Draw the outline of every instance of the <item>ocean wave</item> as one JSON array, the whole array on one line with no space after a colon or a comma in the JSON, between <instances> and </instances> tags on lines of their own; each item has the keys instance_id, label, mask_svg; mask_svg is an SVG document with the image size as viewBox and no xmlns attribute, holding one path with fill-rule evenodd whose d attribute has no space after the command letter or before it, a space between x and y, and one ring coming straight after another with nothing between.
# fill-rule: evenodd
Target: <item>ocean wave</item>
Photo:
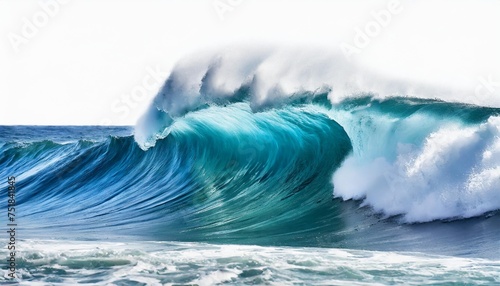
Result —
<instances>
[{"instance_id":1,"label":"ocean wave","mask_svg":"<svg viewBox=\"0 0 500 286\"><path fill-rule=\"evenodd\" d=\"M313 237L321 229L330 231L333 224L325 224L326 220L336 221L338 212L332 211L330 177L351 150L351 144L344 130L326 115L324 107L311 105L293 106L254 114L247 103L238 103L223 107L212 107L188 114L171 124L168 137L158 141L155 147L145 152L136 145L132 137L111 137L100 141L63 144L43 142L33 142L3 150L4 168L18 174L19 188L23 189L18 198L22 210L31 210L24 215L28 228L39 229L54 223L60 229L78 229L80 233L106 227L137 234L157 228L149 235L166 239L206 239L223 235L230 239L253 238L260 233L267 233L269 239L288 235L292 232L304 232ZM29 166L32 160L40 163ZM6 160L13 157L20 160Z\"/></svg>"},{"instance_id":2,"label":"ocean wave","mask_svg":"<svg viewBox=\"0 0 500 286\"><path fill-rule=\"evenodd\" d=\"M323 108L321 114L327 114L332 122L340 124L346 131L354 150L346 159L341 168L332 167L334 195L345 200L355 199L388 216L404 215L403 222L425 222L435 220L465 218L481 215L500 208L500 198L495 191L500 174L497 170L498 120L499 109L455 102L424 98L431 92L431 88L421 88L395 81L383 81L378 77L365 73L335 56L323 53L318 55L297 52L292 56L288 52L262 51L258 53L227 52L222 54L207 54L181 61L174 69L148 110L135 127L134 139L143 150L153 147L158 140L169 136L179 118L190 117L192 113L200 114L206 122L216 122L220 116L220 128L246 128L249 124L230 108L222 109L236 103L247 104L254 116L300 106ZM211 106L218 106L217 112L197 112ZM299 120L287 123L291 129L303 123ZM312 153L308 160L313 163L318 159ZM327 146L334 141L326 141L319 145ZM218 154L215 160L223 160L223 154ZM272 168L265 171L274 172Z\"/></svg>"},{"instance_id":3,"label":"ocean wave","mask_svg":"<svg viewBox=\"0 0 500 286\"><path fill-rule=\"evenodd\" d=\"M109 130L97 128L93 131L47 128L40 140L22 140L23 136L1 140L0 176L16 174L19 190L20 215L28 232L38 235L51 229L81 236L76 238L100 237L99 230L118 235L146 237L155 240L210 241L275 245L279 244L338 245L362 234L370 239L362 245L376 244L379 239L370 228L385 229L408 224L494 216L500 208L499 184L500 134L500 109L446 101L405 96L388 96L363 92L342 96L331 85L320 85L322 73L297 72L294 64L288 69L273 70L273 64L286 58L277 56L256 58L252 55L235 68L226 59L206 60L205 64L181 65L173 71L163 88L136 127L134 132L111 136ZM10 132L3 126L0 134L3 138ZM322 61L312 63L311 70L316 70ZM266 74L277 81L267 80Z\"/></svg>"}]
</instances>

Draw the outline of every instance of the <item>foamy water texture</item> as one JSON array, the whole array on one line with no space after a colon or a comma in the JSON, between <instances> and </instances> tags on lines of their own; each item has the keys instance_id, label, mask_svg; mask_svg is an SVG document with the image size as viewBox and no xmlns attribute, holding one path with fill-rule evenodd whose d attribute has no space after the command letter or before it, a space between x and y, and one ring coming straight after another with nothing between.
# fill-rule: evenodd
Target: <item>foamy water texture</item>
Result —
<instances>
[{"instance_id":1,"label":"foamy water texture","mask_svg":"<svg viewBox=\"0 0 500 286\"><path fill-rule=\"evenodd\" d=\"M106 242L83 242L67 241L63 244L59 241L21 241L20 246L23 250L19 258L20 285L72 285L76 284L89 285L213 285L220 284L295 285L299 284L318 285L385 285L390 284L421 285L422 281L442 285L454 285L458 283L468 285L492 285L499 282L500 261L458 258L407 253L385 252L339 249L272 247L169 242L116 243ZM0 255L6 256L6 250L1 250ZM7 273L2 266L2 274ZM5 274L0 279L5 282Z\"/></svg>"},{"instance_id":2,"label":"foamy water texture","mask_svg":"<svg viewBox=\"0 0 500 286\"><path fill-rule=\"evenodd\" d=\"M332 183L335 187L335 195L344 199L362 199L363 203L387 215L404 214L404 222L424 222L439 219L450 219L474 217L500 208L500 170L499 166L500 158L500 118L495 116L496 112L480 121L476 121L474 113L480 114L481 109L468 106L455 105L456 110L450 113L445 111L452 106L443 102L423 103L419 107L403 106L404 115L396 114L401 111L392 106L395 101L369 103L380 106L341 110L335 110L330 114L345 128L352 140L354 151L334 174ZM357 179L360 174L365 174L362 180ZM388 110L379 110L385 106Z\"/></svg>"}]
</instances>

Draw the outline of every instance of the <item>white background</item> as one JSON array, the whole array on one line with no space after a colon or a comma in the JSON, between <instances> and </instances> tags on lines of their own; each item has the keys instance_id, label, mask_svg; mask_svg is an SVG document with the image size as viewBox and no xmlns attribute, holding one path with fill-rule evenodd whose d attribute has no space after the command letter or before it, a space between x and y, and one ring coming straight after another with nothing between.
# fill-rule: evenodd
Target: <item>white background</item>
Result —
<instances>
[{"instance_id":1,"label":"white background","mask_svg":"<svg viewBox=\"0 0 500 286\"><path fill-rule=\"evenodd\" d=\"M148 79L151 68L161 70L166 76L178 58L195 51L234 44L251 45L275 44L285 46L313 46L340 52L341 43L353 44L357 28L363 30L366 24L374 20L372 13L385 9L390 1L264 1L248 0L186 1L66 0L50 15L42 9L43 4L52 1L4 0L0 2L0 95L1 99L0 124L61 125L134 125L162 84L150 80L146 95L132 99L130 94L138 88L144 87L143 80ZM473 93L484 78L500 83L500 1L401 1L402 12L392 16L390 23L380 31L360 53L352 56L351 60L359 63L365 68L386 76L459 88ZM499 105L500 85L490 92L492 105ZM24 37L26 22L35 23L36 31ZM12 41L14 35L25 38L21 43ZM41 12L47 15L47 22Z\"/></svg>"}]
</instances>

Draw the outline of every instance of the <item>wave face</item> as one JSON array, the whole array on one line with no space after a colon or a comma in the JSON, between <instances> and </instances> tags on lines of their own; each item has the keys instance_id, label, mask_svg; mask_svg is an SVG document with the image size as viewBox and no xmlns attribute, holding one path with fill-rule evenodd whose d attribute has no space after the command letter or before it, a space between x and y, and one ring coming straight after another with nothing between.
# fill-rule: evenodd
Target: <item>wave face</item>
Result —
<instances>
[{"instance_id":1,"label":"wave face","mask_svg":"<svg viewBox=\"0 0 500 286\"><path fill-rule=\"evenodd\" d=\"M19 143L8 143L2 146L1 167L19 175L19 204L24 213L25 227L40 229L54 225L61 229L97 230L102 228L119 230L134 234L155 229L149 236L156 238L201 240L224 236L228 239L254 238L265 233L268 240L294 232L308 231L311 236L317 231L330 229L330 225L316 218L334 221L336 213L331 204L330 176L352 149L349 139L343 128L332 120L317 106L296 106L254 114L247 104L241 103L225 107L213 107L189 114L171 125L169 136L157 143L155 147L145 152L138 147L131 136L113 137L95 141L82 140L63 144L49 140Z\"/></svg>"}]
</instances>

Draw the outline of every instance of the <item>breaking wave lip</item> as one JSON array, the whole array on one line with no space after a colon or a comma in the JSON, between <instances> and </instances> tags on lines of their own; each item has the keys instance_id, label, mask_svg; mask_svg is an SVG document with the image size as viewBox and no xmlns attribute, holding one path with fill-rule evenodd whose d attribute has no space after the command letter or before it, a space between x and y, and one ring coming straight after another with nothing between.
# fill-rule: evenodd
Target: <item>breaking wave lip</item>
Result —
<instances>
[{"instance_id":1,"label":"breaking wave lip","mask_svg":"<svg viewBox=\"0 0 500 286\"><path fill-rule=\"evenodd\" d=\"M338 122L346 132L353 147L353 151L338 169L333 167L333 195L344 200L355 199L388 216L403 216L402 222L410 223L474 217L500 209L500 197L495 190L499 188L500 178L498 128L500 124L497 108L475 106L464 103L425 99L426 93L431 89L406 86L400 82L380 83L378 78L372 75L365 79L356 68L337 57L327 56L304 57L304 54L293 57L288 53L266 51L254 54L225 53L184 60L175 67L148 110L135 126L134 139L143 150L153 147L159 139L167 137L178 119L211 106L223 107L238 103L247 104L253 113L258 114L264 111L285 109L289 106L308 106L319 105L333 122ZM363 180L355 179L361 174L365 174ZM338 75L332 78L332 69Z\"/></svg>"},{"instance_id":2,"label":"breaking wave lip","mask_svg":"<svg viewBox=\"0 0 500 286\"><path fill-rule=\"evenodd\" d=\"M161 89L153 100L149 108L137 122L134 135L136 141L142 149L146 150L154 145L157 139L165 137L168 133L168 128L174 120L190 112L202 109L209 105L224 105L240 102L248 102L254 112L281 107L297 101L313 101L317 96L324 97L325 104L337 104L344 100L369 95L380 99L398 96L423 99L435 98L451 102L475 104L479 103L485 106L498 106L498 102L489 96L473 96L465 91L452 87L433 86L399 79L388 79L362 68L347 60L342 56L325 50L303 49L250 48L234 47L233 48L207 52L200 52L180 60L173 69Z\"/></svg>"}]
</instances>

